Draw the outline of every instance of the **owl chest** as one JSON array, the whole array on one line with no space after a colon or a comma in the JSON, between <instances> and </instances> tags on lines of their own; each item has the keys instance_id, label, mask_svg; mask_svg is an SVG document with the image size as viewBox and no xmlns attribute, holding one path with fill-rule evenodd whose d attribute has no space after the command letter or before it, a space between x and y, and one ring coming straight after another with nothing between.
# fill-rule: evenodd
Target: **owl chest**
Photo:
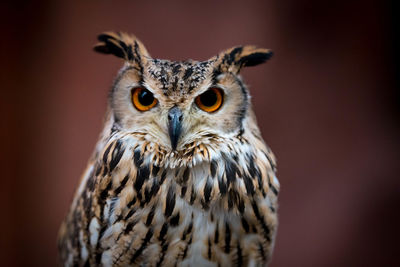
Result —
<instances>
[{"instance_id":1,"label":"owl chest","mask_svg":"<svg viewBox=\"0 0 400 267\"><path fill-rule=\"evenodd\" d=\"M198 266L216 266L220 263L224 266L232 264L233 256L243 244L241 238L245 233L242 226L240 217L232 211L225 210L222 202L217 199L204 203L204 194L195 188L203 186L204 181L199 181L188 179L185 184L178 181L186 170L167 170L164 175L151 177L144 182L140 190L135 189L135 183L128 182L120 194L106 200L103 210L104 218L108 223L103 235L99 241L102 249L101 261L105 266L116 265L121 266L138 263L144 266L157 266L161 264L165 266L190 266L194 264ZM192 178L205 177L202 168L191 174ZM96 230L91 235L96 235Z\"/></svg>"}]
</instances>

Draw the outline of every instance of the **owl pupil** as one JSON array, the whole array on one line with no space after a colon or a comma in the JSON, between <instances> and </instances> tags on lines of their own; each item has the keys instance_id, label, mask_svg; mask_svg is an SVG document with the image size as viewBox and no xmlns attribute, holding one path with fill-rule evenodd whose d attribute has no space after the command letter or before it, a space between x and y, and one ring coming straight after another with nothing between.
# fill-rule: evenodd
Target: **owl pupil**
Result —
<instances>
[{"instance_id":1,"label":"owl pupil","mask_svg":"<svg viewBox=\"0 0 400 267\"><path fill-rule=\"evenodd\" d=\"M216 93L212 90L208 90L200 96L201 103L205 106L210 107L214 105L217 101L218 98L217 97Z\"/></svg>"},{"instance_id":2,"label":"owl pupil","mask_svg":"<svg viewBox=\"0 0 400 267\"><path fill-rule=\"evenodd\" d=\"M139 93L138 98L139 102L144 106L148 106L152 104L154 100L153 94L147 90L145 89Z\"/></svg>"}]
</instances>

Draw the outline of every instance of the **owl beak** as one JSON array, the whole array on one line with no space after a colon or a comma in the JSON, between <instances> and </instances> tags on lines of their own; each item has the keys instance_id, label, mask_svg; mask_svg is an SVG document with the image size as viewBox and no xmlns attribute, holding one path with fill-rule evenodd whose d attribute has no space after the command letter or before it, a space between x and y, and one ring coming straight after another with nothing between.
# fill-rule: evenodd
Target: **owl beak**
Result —
<instances>
[{"instance_id":1,"label":"owl beak","mask_svg":"<svg viewBox=\"0 0 400 267\"><path fill-rule=\"evenodd\" d=\"M171 142L172 149L175 150L177 146L181 131L181 124L183 116L182 111L176 106L172 108L171 108L168 113L168 129Z\"/></svg>"}]
</instances>

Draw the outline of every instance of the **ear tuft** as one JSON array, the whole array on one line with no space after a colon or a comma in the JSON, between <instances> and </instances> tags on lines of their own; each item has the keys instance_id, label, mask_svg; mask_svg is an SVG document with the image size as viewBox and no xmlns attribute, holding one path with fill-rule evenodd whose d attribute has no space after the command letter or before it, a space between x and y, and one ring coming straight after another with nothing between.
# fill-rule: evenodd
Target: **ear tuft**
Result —
<instances>
[{"instance_id":1,"label":"ear tuft","mask_svg":"<svg viewBox=\"0 0 400 267\"><path fill-rule=\"evenodd\" d=\"M115 33L109 32L111 33L104 33L99 35L98 37L99 43L94 46L94 50L97 52L107 54L112 54L118 57L123 58L127 58L126 52L120 41L117 40L121 38Z\"/></svg>"},{"instance_id":2,"label":"ear tuft","mask_svg":"<svg viewBox=\"0 0 400 267\"><path fill-rule=\"evenodd\" d=\"M149 55L143 44L134 36L119 32L105 32L98 36L99 43L94 46L94 51L105 54L112 54L127 61L138 61L138 62L142 60L142 56L149 57Z\"/></svg>"},{"instance_id":3,"label":"ear tuft","mask_svg":"<svg viewBox=\"0 0 400 267\"><path fill-rule=\"evenodd\" d=\"M216 64L218 64L221 71L233 72L234 73L239 73L242 67L255 66L265 62L272 57L273 53L270 49L257 48L254 46L237 46L239 47L234 47L223 52L216 57Z\"/></svg>"},{"instance_id":4,"label":"ear tuft","mask_svg":"<svg viewBox=\"0 0 400 267\"><path fill-rule=\"evenodd\" d=\"M246 56L244 56L241 58L240 59L240 64L247 67L250 66L255 66L264 63L268 60L273 56L273 52L267 49L257 49L257 52L254 52Z\"/></svg>"}]
</instances>

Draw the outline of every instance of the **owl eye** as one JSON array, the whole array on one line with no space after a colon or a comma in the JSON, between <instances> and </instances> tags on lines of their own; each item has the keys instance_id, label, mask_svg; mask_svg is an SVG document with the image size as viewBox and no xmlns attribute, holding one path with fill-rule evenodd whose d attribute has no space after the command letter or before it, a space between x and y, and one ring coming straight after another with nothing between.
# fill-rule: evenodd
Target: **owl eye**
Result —
<instances>
[{"instance_id":1,"label":"owl eye","mask_svg":"<svg viewBox=\"0 0 400 267\"><path fill-rule=\"evenodd\" d=\"M222 105L223 99L223 92L221 89L217 88L211 88L202 94L196 97L195 101L198 107L204 111L209 112L209 113L217 111Z\"/></svg>"},{"instance_id":2,"label":"owl eye","mask_svg":"<svg viewBox=\"0 0 400 267\"><path fill-rule=\"evenodd\" d=\"M157 100L152 93L148 90L144 88L138 87L139 88L134 88L132 91L132 102L136 109L140 111L147 111L149 110L157 104Z\"/></svg>"}]
</instances>

